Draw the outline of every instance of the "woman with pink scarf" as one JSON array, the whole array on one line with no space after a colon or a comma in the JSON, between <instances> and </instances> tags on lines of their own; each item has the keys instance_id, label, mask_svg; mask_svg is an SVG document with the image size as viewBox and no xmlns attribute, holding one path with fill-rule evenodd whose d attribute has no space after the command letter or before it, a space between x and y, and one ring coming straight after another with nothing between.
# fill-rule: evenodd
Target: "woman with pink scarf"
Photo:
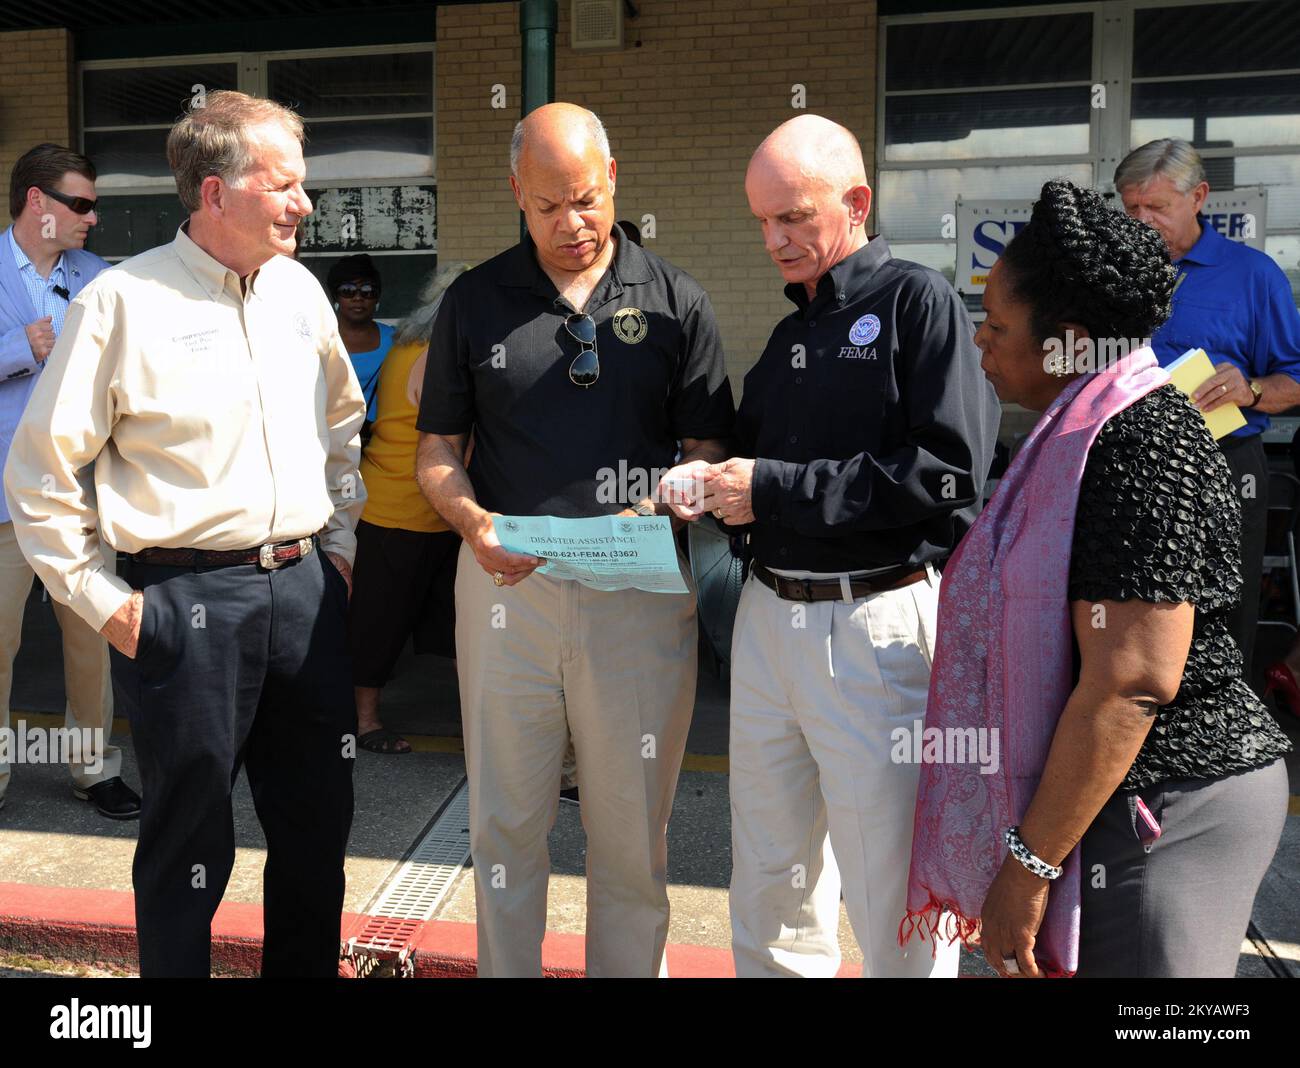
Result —
<instances>
[{"instance_id":1,"label":"woman with pink scarf","mask_svg":"<svg viewBox=\"0 0 1300 1068\"><path fill-rule=\"evenodd\" d=\"M996 739L997 765L936 761L921 768L906 917L899 936L979 938L991 966L1002 976L1233 976L1257 889L1279 843L1287 807L1286 738L1242 677L1241 655L1226 627L1227 614L1240 597L1238 488L1196 408L1172 385L1143 341L1167 317L1176 276L1158 232L1107 206L1099 195L1060 180L1046 183L1032 216L989 275L983 303L988 316L976 335L984 370L1001 398L1043 413L990 502L944 569L937 642L925 721L927 738L969 737L972 729Z\"/></svg>"}]
</instances>

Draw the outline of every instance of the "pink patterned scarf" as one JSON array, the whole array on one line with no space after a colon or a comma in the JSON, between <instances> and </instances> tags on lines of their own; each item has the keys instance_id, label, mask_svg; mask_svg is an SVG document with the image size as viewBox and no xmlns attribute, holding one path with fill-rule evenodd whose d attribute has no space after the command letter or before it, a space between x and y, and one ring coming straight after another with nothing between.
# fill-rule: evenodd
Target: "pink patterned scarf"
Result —
<instances>
[{"instance_id":1,"label":"pink patterned scarf","mask_svg":"<svg viewBox=\"0 0 1300 1068\"><path fill-rule=\"evenodd\" d=\"M1106 420L1169 380L1148 347L1131 352L1112 369L1073 380L1040 418L989 502L944 569L938 615L937 640L925 719L927 737L958 737L947 732L972 728L999 732L1001 761L991 774L981 774L980 763L923 763L917 801L906 914L899 931L900 944L915 932L972 942L985 896L1007 852L1001 835L1007 827L1019 824L1037 788L1057 723L1073 687L1073 640L1068 589L1074 520L1087 453ZM1053 883L1034 954L1047 975L1068 976L1077 970L1081 883L1079 848L1066 859L1062 876ZM939 932L943 912L949 913L947 931Z\"/></svg>"}]
</instances>

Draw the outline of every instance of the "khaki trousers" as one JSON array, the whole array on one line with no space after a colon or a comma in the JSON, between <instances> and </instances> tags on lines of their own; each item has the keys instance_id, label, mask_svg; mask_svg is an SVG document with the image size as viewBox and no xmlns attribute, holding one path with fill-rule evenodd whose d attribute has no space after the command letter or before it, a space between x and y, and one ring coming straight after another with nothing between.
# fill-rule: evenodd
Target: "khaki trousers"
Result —
<instances>
[{"instance_id":1,"label":"khaki trousers","mask_svg":"<svg viewBox=\"0 0 1300 1068\"><path fill-rule=\"evenodd\" d=\"M587 975L594 977L651 977L662 974L669 916L666 831L694 704L697 662L694 594L672 595L635 591L602 592L535 573L513 587L497 588L465 544L461 547L456 584L457 656L470 801L470 843L475 877L479 976L540 976L550 863L547 836L557 816L562 762L570 736L576 753L582 819L587 838Z\"/></svg>"},{"instance_id":2,"label":"khaki trousers","mask_svg":"<svg viewBox=\"0 0 1300 1068\"><path fill-rule=\"evenodd\" d=\"M730 737L733 863L730 905L736 975L832 977L841 963L837 936L840 893L863 955L863 977L956 976L959 947L942 944L934 960L930 941L897 945L898 927L904 916L919 765L894 761L894 731L924 720L940 582L933 573L928 580L854 601L801 604L782 599L751 576L742 594L734 629Z\"/></svg>"},{"instance_id":3,"label":"khaki trousers","mask_svg":"<svg viewBox=\"0 0 1300 1068\"><path fill-rule=\"evenodd\" d=\"M121 774L121 750L108 743L112 725L113 710L107 642L73 611L56 600L52 603L62 634L65 689L67 696L65 723L66 728L103 732L89 736L103 749L82 753L83 761L68 764L75 785L83 789ZM17 544L12 522L0 523L0 728L9 728L13 662L20 646L25 605L35 576ZM4 796L10 777L9 765L0 763L0 797Z\"/></svg>"}]
</instances>

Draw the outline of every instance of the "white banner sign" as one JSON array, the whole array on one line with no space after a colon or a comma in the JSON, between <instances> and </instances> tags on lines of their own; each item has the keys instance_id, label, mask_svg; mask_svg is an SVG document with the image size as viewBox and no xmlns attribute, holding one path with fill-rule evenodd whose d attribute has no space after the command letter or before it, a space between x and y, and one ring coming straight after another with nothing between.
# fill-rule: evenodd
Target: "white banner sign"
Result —
<instances>
[{"instance_id":1,"label":"white banner sign","mask_svg":"<svg viewBox=\"0 0 1300 1068\"><path fill-rule=\"evenodd\" d=\"M1033 200L959 200L956 205L957 239L957 264L955 287L962 293L982 293L989 271L1008 243L1031 218ZM1230 239L1263 251L1266 228L1267 191L1264 187L1210 192L1201 215L1202 221ZM1112 203L1118 211L1122 209L1116 197Z\"/></svg>"}]
</instances>

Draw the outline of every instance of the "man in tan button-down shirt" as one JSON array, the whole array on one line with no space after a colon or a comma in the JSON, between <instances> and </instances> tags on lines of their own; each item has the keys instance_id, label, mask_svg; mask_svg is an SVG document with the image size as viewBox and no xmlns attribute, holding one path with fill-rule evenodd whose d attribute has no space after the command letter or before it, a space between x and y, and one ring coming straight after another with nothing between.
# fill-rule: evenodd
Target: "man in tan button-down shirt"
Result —
<instances>
[{"instance_id":1,"label":"man in tan button-down shirt","mask_svg":"<svg viewBox=\"0 0 1300 1068\"><path fill-rule=\"evenodd\" d=\"M21 549L49 590L108 638L117 704L129 716L143 787L143 809L134 872L142 975L207 975L211 921L234 863L229 791L240 766L245 766L268 844L263 974L336 974L345 849L351 821L355 716L344 632L355 524L365 499L357 468L364 401L327 299L309 271L291 259L297 223L313 209L305 193L301 120L278 104L221 91L176 124L168 138L168 156L190 218L171 242L106 271L71 304L64 328L16 433L5 470L5 488ZM117 575L105 561L116 550Z\"/></svg>"}]
</instances>

